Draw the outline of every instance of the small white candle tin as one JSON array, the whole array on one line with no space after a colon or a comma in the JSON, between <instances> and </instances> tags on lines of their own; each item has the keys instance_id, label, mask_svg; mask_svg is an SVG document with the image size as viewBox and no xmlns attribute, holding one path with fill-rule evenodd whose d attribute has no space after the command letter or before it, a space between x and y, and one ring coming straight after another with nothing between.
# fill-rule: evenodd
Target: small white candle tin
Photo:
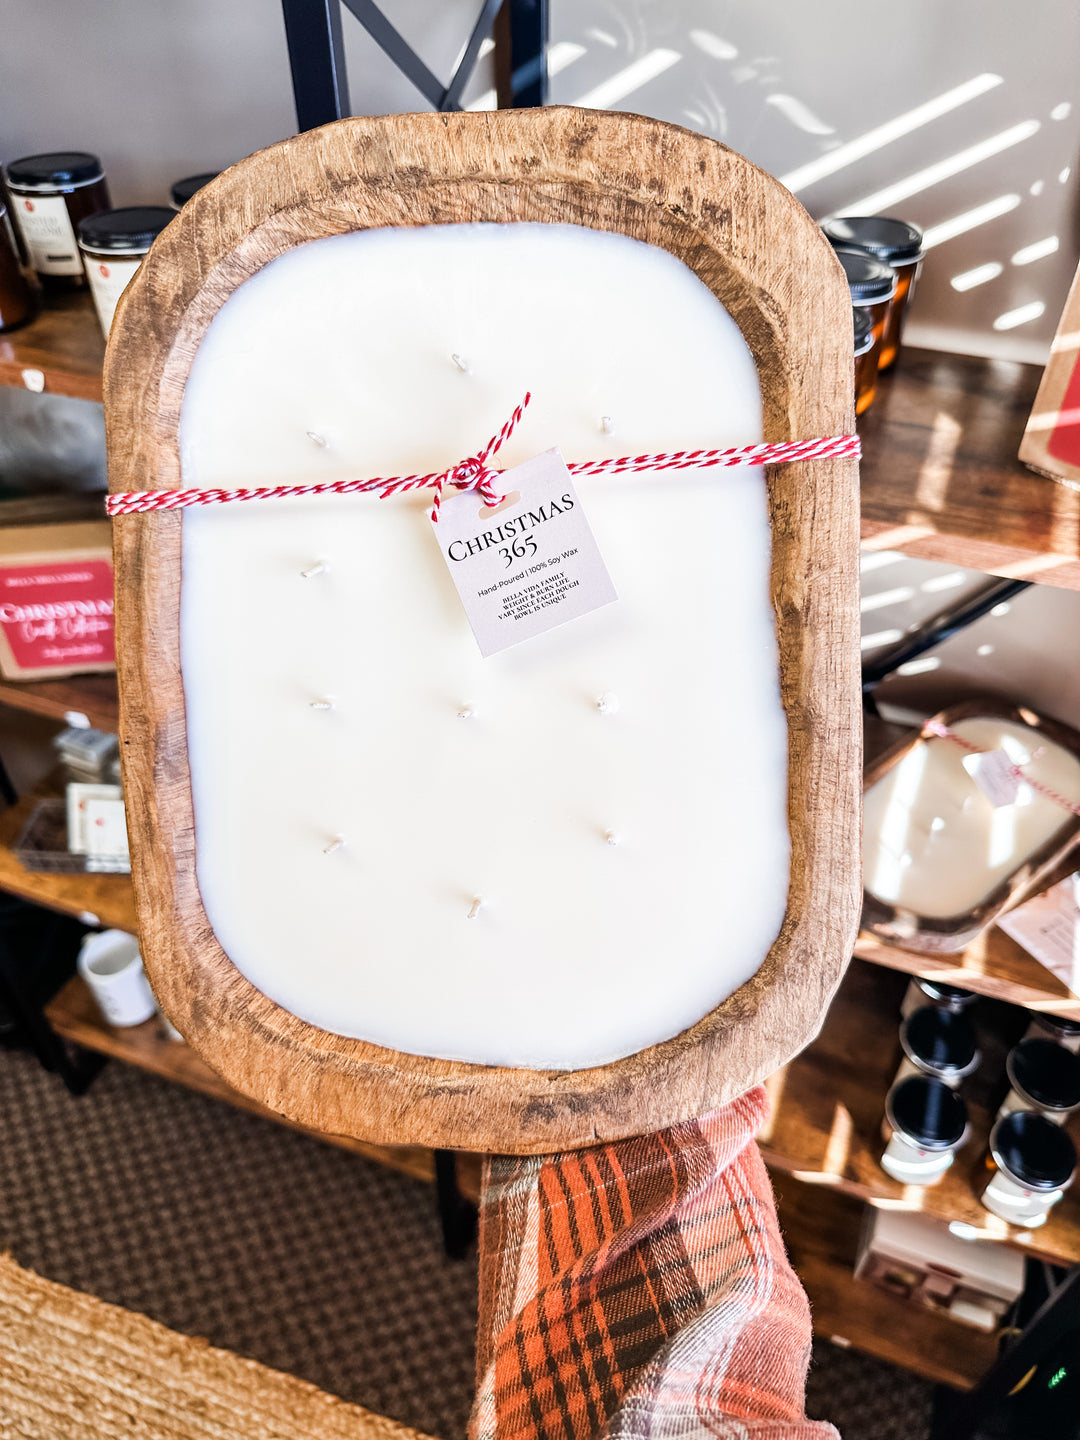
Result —
<instances>
[{"instance_id":1,"label":"small white candle tin","mask_svg":"<svg viewBox=\"0 0 1080 1440\"><path fill-rule=\"evenodd\" d=\"M1016 1111L1038 1112L1060 1125L1080 1104L1080 1057L1053 1040L1027 1037L1014 1047L1007 1057L1006 1068L1011 1087L998 1112L998 1120Z\"/></svg>"},{"instance_id":2,"label":"small white candle tin","mask_svg":"<svg viewBox=\"0 0 1080 1440\"><path fill-rule=\"evenodd\" d=\"M107 930L87 935L82 944L77 963L78 972L90 989L105 1019L114 1026L123 1027L137 1025L149 1019L156 1011L156 1002L143 972L142 960L136 938L120 930Z\"/></svg>"},{"instance_id":3,"label":"small white candle tin","mask_svg":"<svg viewBox=\"0 0 1080 1440\"><path fill-rule=\"evenodd\" d=\"M902 1184L927 1186L939 1183L968 1137L967 1107L958 1094L939 1079L917 1074L894 1085L887 1096L883 1134L887 1144L880 1163L886 1173Z\"/></svg>"},{"instance_id":4,"label":"small white candle tin","mask_svg":"<svg viewBox=\"0 0 1080 1440\"><path fill-rule=\"evenodd\" d=\"M1012 1224L1029 1229L1044 1225L1052 1207L1058 1203L1073 1180L1077 1159L1075 1146L1066 1132L1043 1115L1028 1111L1015 1111L998 1119L990 1136L990 1161L995 1169L981 1197L981 1204L992 1213Z\"/></svg>"},{"instance_id":5,"label":"small white candle tin","mask_svg":"<svg viewBox=\"0 0 1080 1440\"><path fill-rule=\"evenodd\" d=\"M981 1058L973 1029L964 1015L928 1004L915 1010L904 1020L900 1030L900 1037L904 1058L894 1078L894 1085L913 1075L923 1074L936 1077L954 1089L962 1079L976 1069Z\"/></svg>"},{"instance_id":6,"label":"small white candle tin","mask_svg":"<svg viewBox=\"0 0 1080 1440\"><path fill-rule=\"evenodd\" d=\"M933 1005L959 1013L971 1006L979 998L975 992L941 982L929 977L912 976L906 991L901 1008L901 1016L904 1020L915 1010L928 1005Z\"/></svg>"}]
</instances>

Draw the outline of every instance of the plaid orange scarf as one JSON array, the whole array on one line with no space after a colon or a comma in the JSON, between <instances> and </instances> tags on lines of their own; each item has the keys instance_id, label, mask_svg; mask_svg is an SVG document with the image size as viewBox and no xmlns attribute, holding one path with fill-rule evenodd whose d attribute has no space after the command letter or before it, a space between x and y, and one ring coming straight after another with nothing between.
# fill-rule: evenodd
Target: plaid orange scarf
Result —
<instances>
[{"instance_id":1,"label":"plaid orange scarf","mask_svg":"<svg viewBox=\"0 0 1080 1440\"><path fill-rule=\"evenodd\" d=\"M808 1300L784 1253L769 1179L753 1138L768 1112L765 1091L760 1087L702 1119L593 1149L529 1158L493 1157L486 1162L481 1205L478 1387L469 1440L586 1440L603 1435L625 1440L688 1440L705 1436L748 1440L836 1440L833 1426L805 1419L804 1401L811 1332Z\"/></svg>"}]
</instances>

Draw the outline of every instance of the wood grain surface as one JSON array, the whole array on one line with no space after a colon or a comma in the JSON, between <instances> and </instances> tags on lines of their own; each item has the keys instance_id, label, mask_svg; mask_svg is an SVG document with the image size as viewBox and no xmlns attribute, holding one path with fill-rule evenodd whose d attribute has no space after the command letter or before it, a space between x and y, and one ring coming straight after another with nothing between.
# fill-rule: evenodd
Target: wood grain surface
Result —
<instances>
[{"instance_id":1,"label":"wood grain surface","mask_svg":"<svg viewBox=\"0 0 1080 1440\"><path fill-rule=\"evenodd\" d=\"M778 466L767 474L774 549L771 588L778 629L782 695L789 727L789 815L792 849L789 907L779 936L755 977L682 1035L614 1064L578 1072L540 1072L468 1065L408 1055L318 1030L271 1002L238 973L213 934L199 897L179 645L181 512L125 517L115 524L122 749L141 940L148 971L165 1012L227 1083L304 1125L374 1141L532 1154L637 1133L706 1112L771 1073L814 1036L851 950L859 906L860 742L857 624L858 474L855 462L832 460ZM161 236L119 304L106 361L105 388L111 489L179 488L178 427L184 388L195 352L217 310L243 281L299 242L372 226L551 220L624 233L668 250L694 270L736 318L756 359L762 384L765 438L778 441L853 430L850 300L840 268L816 226L779 183L715 141L632 115L549 108L524 112L354 118L296 137L242 162L202 190Z\"/></svg>"},{"instance_id":2,"label":"wood grain surface","mask_svg":"<svg viewBox=\"0 0 1080 1440\"><path fill-rule=\"evenodd\" d=\"M101 402L102 396L102 363L106 345L92 300L87 291L46 296L38 316L27 326L0 336L0 384L27 389L22 372L37 370L44 374L44 392Z\"/></svg>"},{"instance_id":3,"label":"wood grain surface","mask_svg":"<svg viewBox=\"0 0 1080 1440\"><path fill-rule=\"evenodd\" d=\"M1042 374L1041 367L1017 362L906 348L892 371L880 377L874 405L858 422L864 449L862 468L862 537L865 548L900 551L920 558L1073 589L1080 588L1080 492L1028 470L1016 457Z\"/></svg>"}]
</instances>

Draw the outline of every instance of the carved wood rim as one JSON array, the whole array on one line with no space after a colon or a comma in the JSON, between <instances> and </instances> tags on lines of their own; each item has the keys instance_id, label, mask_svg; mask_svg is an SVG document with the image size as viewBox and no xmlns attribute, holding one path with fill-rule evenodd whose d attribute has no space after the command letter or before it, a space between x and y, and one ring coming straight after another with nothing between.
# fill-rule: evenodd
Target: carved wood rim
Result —
<instances>
[{"instance_id":1,"label":"carved wood rim","mask_svg":"<svg viewBox=\"0 0 1080 1440\"><path fill-rule=\"evenodd\" d=\"M700 1022L673 1039L606 1066L574 1072L515 1070L433 1060L330 1034L296 1018L257 991L227 958L211 929L196 885L194 828L179 650L180 512L123 517L114 524L122 748L137 905L145 966L164 1012L227 1083L305 1126L375 1141L533 1154L643 1132L704 1113L763 1079L813 1038L850 954L858 919L861 726L857 677L858 474L856 462L832 459L773 467L767 477L773 544L772 581L789 736L790 891L783 928L757 974ZM106 358L105 401L112 491L180 487L177 435L183 390L197 346L218 308L246 278L297 243L372 225L555 219L629 234L669 249L698 273L738 321L758 364L768 441L853 431L851 305L842 273L824 237L787 190L726 147L668 124L624 114L552 108L526 112L353 118L304 134L246 159L200 191L164 232L121 300Z\"/></svg>"}]
</instances>

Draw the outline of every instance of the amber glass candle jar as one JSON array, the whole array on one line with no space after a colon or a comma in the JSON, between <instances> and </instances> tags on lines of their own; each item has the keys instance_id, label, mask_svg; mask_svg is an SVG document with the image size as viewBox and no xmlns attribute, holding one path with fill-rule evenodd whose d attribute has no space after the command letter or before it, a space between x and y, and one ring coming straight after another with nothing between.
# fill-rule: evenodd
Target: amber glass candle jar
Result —
<instances>
[{"instance_id":1,"label":"amber glass candle jar","mask_svg":"<svg viewBox=\"0 0 1080 1440\"><path fill-rule=\"evenodd\" d=\"M32 319L36 307L34 296L22 272L6 208L0 199L0 332L12 330Z\"/></svg>"},{"instance_id":2,"label":"amber glass candle jar","mask_svg":"<svg viewBox=\"0 0 1080 1440\"><path fill-rule=\"evenodd\" d=\"M835 247L835 252L846 274L853 307L867 311L879 353L883 342L890 303L897 287L896 277L890 267L864 250L844 247Z\"/></svg>"},{"instance_id":3,"label":"amber glass candle jar","mask_svg":"<svg viewBox=\"0 0 1080 1440\"><path fill-rule=\"evenodd\" d=\"M171 205L178 212L196 192L217 177L218 172L207 172L178 180L172 186L170 192Z\"/></svg>"},{"instance_id":4,"label":"amber glass candle jar","mask_svg":"<svg viewBox=\"0 0 1080 1440\"><path fill-rule=\"evenodd\" d=\"M856 415L862 415L872 404L876 390L878 366L877 359L878 342L868 311L856 307L853 311L855 365L854 370Z\"/></svg>"},{"instance_id":5,"label":"amber glass candle jar","mask_svg":"<svg viewBox=\"0 0 1080 1440\"><path fill-rule=\"evenodd\" d=\"M47 289L69 289L85 287L86 279L75 233L79 220L110 207L110 197L99 157L85 152L52 152L15 159L5 167L5 180L12 203L12 212L30 265Z\"/></svg>"},{"instance_id":6,"label":"amber glass candle jar","mask_svg":"<svg viewBox=\"0 0 1080 1440\"><path fill-rule=\"evenodd\" d=\"M845 216L824 222L822 228L835 247L857 247L865 250L892 269L897 279L897 288L891 301L879 355L879 367L886 370L894 363L900 347L904 317L912 296L923 258L923 234L919 228L907 222L889 217L855 217Z\"/></svg>"}]
</instances>

